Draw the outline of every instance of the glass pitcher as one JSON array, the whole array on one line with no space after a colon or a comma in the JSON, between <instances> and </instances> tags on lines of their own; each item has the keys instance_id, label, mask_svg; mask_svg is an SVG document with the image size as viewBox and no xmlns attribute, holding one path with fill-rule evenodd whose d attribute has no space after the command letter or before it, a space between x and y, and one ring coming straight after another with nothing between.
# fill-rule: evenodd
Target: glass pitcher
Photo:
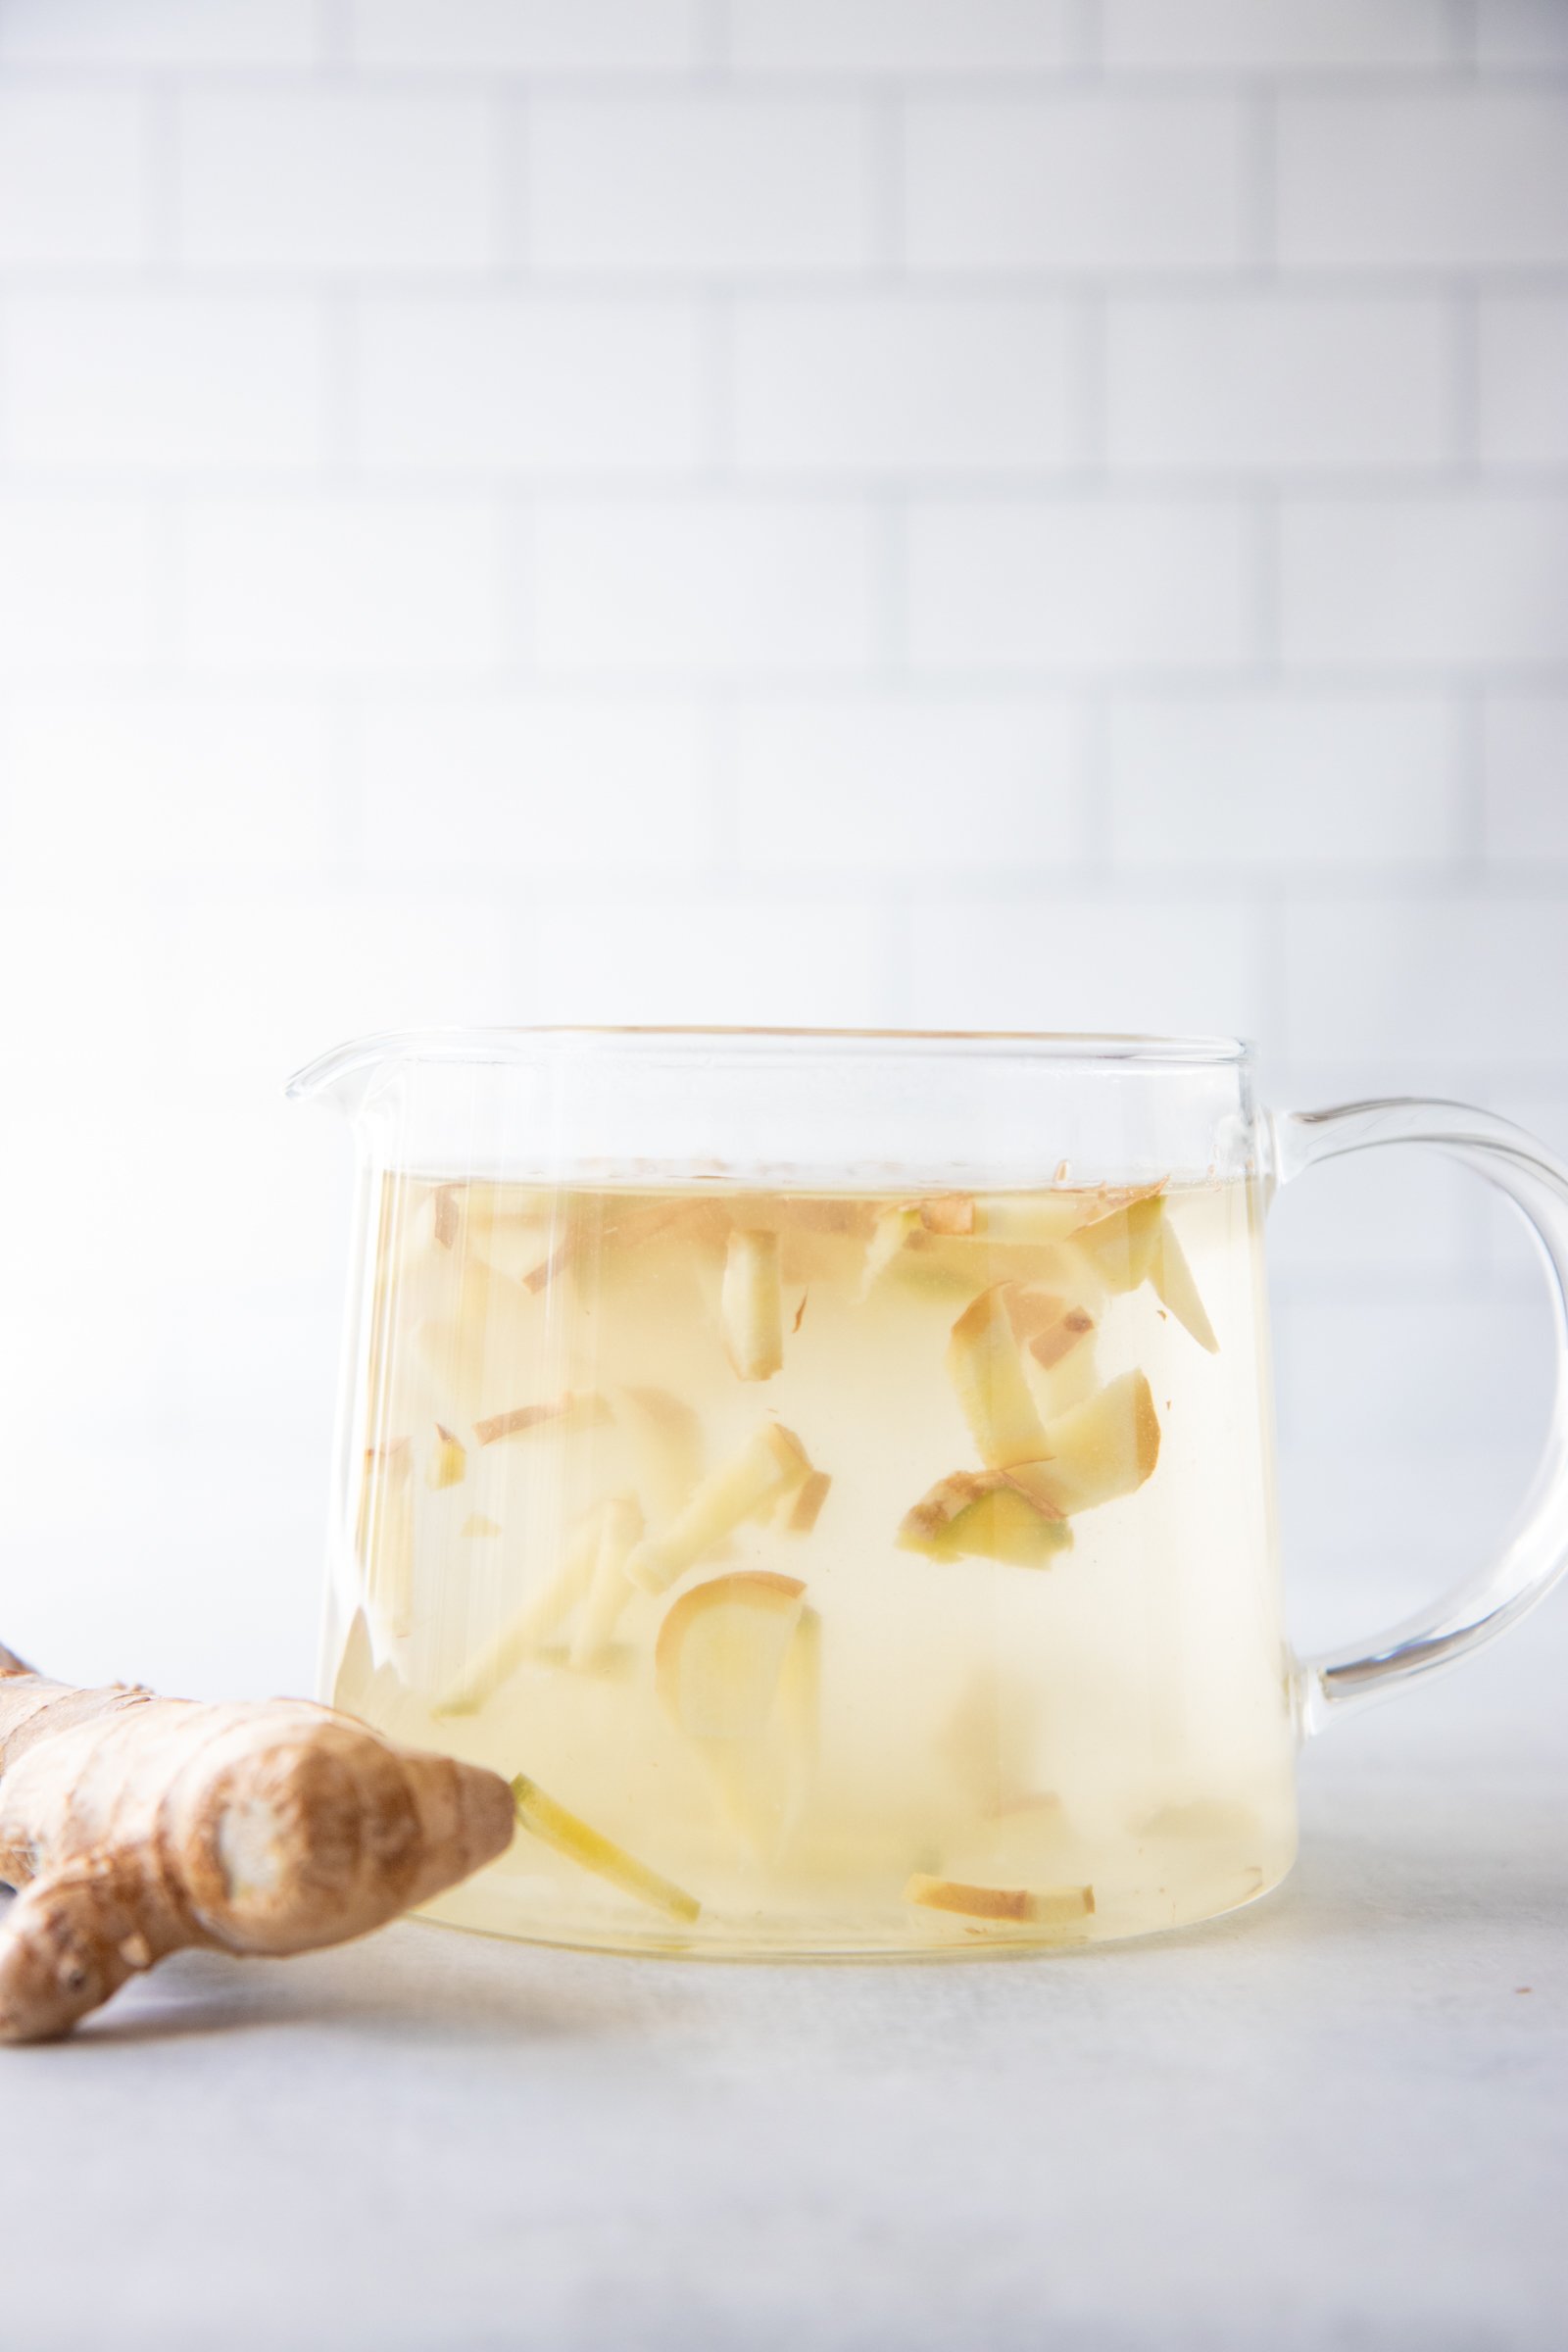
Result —
<instances>
[{"instance_id":1,"label":"glass pitcher","mask_svg":"<svg viewBox=\"0 0 1568 2352\"><path fill-rule=\"evenodd\" d=\"M358 1148L358 1203L331 1523L322 1696L405 1740L492 1765L514 1782L520 1830L509 1856L433 1907L453 1923L560 1944L712 1956L958 1954L1113 1938L1197 1921L1255 1900L1286 1877L1296 1848L1295 1749L1332 1716L1460 1656L1538 1599L1568 1558L1568 1477L1560 1407L1542 1475L1507 1549L1463 1590L1355 1656L1296 1660L1281 1626L1262 1227L1272 1190L1320 1158L1390 1143L1430 1143L1479 1168L1521 1205L1545 1246L1560 1318L1568 1249L1568 1173L1522 1131L1474 1109L1409 1100L1275 1115L1254 1104L1250 1051L1235 1041L1107 1037L553 1029L379 1036L331 1053L292 1083L350 1111Z\"/></svg>"}]
</instances>

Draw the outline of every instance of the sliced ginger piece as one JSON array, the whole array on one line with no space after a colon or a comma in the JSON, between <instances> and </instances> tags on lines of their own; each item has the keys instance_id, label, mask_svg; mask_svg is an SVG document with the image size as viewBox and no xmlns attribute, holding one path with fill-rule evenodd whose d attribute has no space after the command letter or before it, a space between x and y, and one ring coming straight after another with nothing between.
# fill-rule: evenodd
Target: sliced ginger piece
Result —
<instances>
[{"instance_id":1,"label":"sliced ginger piece","mask_svg":"<svg viewBox=\"0 0 1568 2352\"><path fill-rule=\"evenodd\" d=\"M1006 1470L956 1473L938 1483L906 1513L896 1538L899 1546L944 1562L975 1556L1026 1567L1049 1566L1059 1552L1071 1547L1074 1536L1061 1510L1030 1483L1029 1475L1038 1464Z\"/></svg>"},{"instance_id":2,"label":"sliced ginger piece","mask_svg":"<svg viewBox=\"0 0 1568 2352\"><path fill-rule=\"evenodd\" d=\"M473 1423L474 1436L482 1446L549 1425L558 1435L564 1429L570 1430L606 1423L612 1417L607 1400L597 1394L568 1392L555 1400L519 1406Z\"/></svg>"},{"instance_id":3,"label":"sliced ginger piece","mask_svg":"<svg viewBox=\"0 0 1568 2352\"><path fill-rule=\"evenodd\" d=\"M633 1387L618 1391L614 1400L615 1418L630 1440L636 1485L646 1513L657 1526L670 1521L681 1511L702 1477L703 1444L701 1423L694 1409L669 1391L654 1387Z\"/></svg>"},{"instance_id":4,"label":"sliced ginger piece","mask_svg":"<svg viewBox=\"0 0 1568 2352\"><path fill-rule=\"evenodd\" d=\"M436 1423L437 1446L426 1467L426 1485L437 1492L461 1483L466 1475L466 1451L455 1435L441 1424Z\"/></svg>"},{"instance_id":5,"label":"sliced ginger piece","mask_svg":"<svg viewBox=\"0 0 1568 2352\"><path fill-rule=\"evenodd\" d=\"M575 1527L556 1571L532 1593L467 1664L436 1701L432 1711L441 1717L474 1713L512 1677L533 1649L558 1627L582 1596L594 1573L600 1546L602 1508L594 1508Z\"/></svg>"},{"instance_id":6,"label":"sliced ginger piece","mask_svg":"<svg viewBox=\"0 0 1568 2352\"><path fill-rule=\"evenodd\" d=\"M1084 1222L1092 1198L1079 1191L1039 1189L1023 1193L977 1196L974 1202L973 1233L993 1245L1029 1247L1062 1241Z\"/></svg>"},{"instance_id":7,"label":"sliced ginger piece","mask_svg":"<svg viewBox=\"0 0 1568 2352\"><path fill-rule=\"evenodd\" d=\"M782 1533L800 1536L808 1535L813 1530L832 1484L829 1473L813 1469L792 1493L787 1493L776 1508L775 1524Z\"/></svg>"},{"instance_id":8,"label":"sliced ginger piece","mask_svg":"<svg viewBox=\"0 0 1568 2352\"><path fill-rule=\"evenodd\" d=\"M1084 1400L1098 1384L1096 1366L1096 1317L1088 1307L1043 1286L1019 1285L1008 1291L1008 1310L1014 1333L1021 1345L1023 1365L1038 1408L1047 1421Z\"/></svg>"},{"instance_id":9,"label":"sliced ginger piece","mask_svg":"<svg viewBox=\"0 0 1568 2352\"><path fill-rule=\"evenodd\" d=\"M634 1499L621 1495L607 1502L601 1515L600 1535L591 1577L568 1650L569 1664L578 1669L594 1667L602 1656L633 1590L626 1577L626 1562L644 1531L643 1513Z\"/></svg>"},{"instance_id":10,"label":"sliced ginger piece","mask_svg":"<svg viewBox=\"0 0 1568 2352\"><path fill-rule=\"evenodd\" d=\"M1051 1370L1091 1337L1097 1328L1095 1317L1088 1308L1038 1285L1008 1285L1005 1296L1006 1310L1013 1335L1040 1367Z\"/></svg>"},{"instance_id":11,"label":"sliced ginger piece","mask_svg":"<svg viewBox=\"0 0 1568 2352\"><path fill-rule=\"evenodd\" d=\"M511 1783L518 1824L533 1836L572 1861L672 1918L688 1925L700 1917L701 1902L563 1806L526 1776L518 1774Z\"/></svg>"},{"instance_id":12,"label":"sliced ginger piece","mask_svg":"<svg viewBox=\"0 0 1568 2352\"><path fill-rule=\"evenodd\" d=\"M1072 1236L1075 1245L1112 1294L1126 1294L1136 1289L1150 1276L1164 1221L1164 1202L1157 1189L1140 1195L1081 1225Z\"/></svg>"},{"instance_id":13,"label":"sliced ginger piece","mask_svg":"<svg viewBox=\"0 0 1568 2352\"><path fill-rule=\"evenodd\" d=\"M976 1229L976 1203L971 1195L959 1191L921 1200L915 1204L921 1226L928 1233L951 1237L973 1235Z\"/></svg>"},{"instance_id":14,"label":"sliced ginger piece","mask_svg":"<svg viewBox=\"0 0 1568 2352\"><path fill-rule=\"evenodd\" d=\"M1218 1344L1179 1241L1171 1227L1167 1200L1160 1188L1152 1188L1082 1227L1074 1234L1074 1244L1112 1292L1127 1293L1147 1280L1169 1310L1209 1352L1217 1352Z\"/></svg>"},{"instance_id":15,"label":"sliced ginger piece","mask_svg":"<svg viewBox=\"0 0 1568 2352\"><path fill-rule=\"evenodd\" d=\"M1095 1896L1091 1886L1045 1888L984 1886L916 1873L906 1882L903 1898L910 1904L975 1919L1025 1925L1067 1926L1095 1914Z\"/></svg>"},{"instance_id":16,"label":"sliced ginger piece","mask_svg":"<svg viewBox=\"0 0 1568 2352\"><path fill-rule=\"evenodd\" d=\"M1005 1285L983 1292L954 1324L947 1356L949 1376L983 1461L993 1469L1039 1458L1046 1450L1043 1426L1025 1380L1009 1316Z\"/></svg>"},{"instance_id":17,"label":"sliced ginger piece","mask_svg":"<svg viewBox=\"0 0 1568 2352\"><path fill-rule=\"evenodd\" d=\"M801 1618L806 1587L798 1580L762 1571L740 1571L691 1587L665 1612L655 1646L655 1685L662 1706L683 1732L700 1740L756 1740L764 1734L774 1707L785 1663Z\"/></svg>"},{"instance_id":18,"label":"sliced ginger piece","mask_svg":"<svg viewBox=\"0 0 1568 2352\"><path fill-rule=\"evenodd\" d=\"M967 1237L976 1230L976 1206L972 1196L956 1192L886 1205L877 1212L863 1262L858 1298L862 1302L882 1274L901 1256L908 1243L917 1236Z\"/></svg>"},{"instance_id":19,"label":"sliced ginger piece","mask_svg":"<svg viewBox=\"0 0 1568 2352\"><path fill-rule=\"evenodd\" d=\"M911 1236L921 1225L919 1207L914 1204L893 1204L878 1211L866 1249L858 1297L863 1302L880 1277L901 1253Z\"/></svg>"},{"instance_id":20,"label":"sliced ginger piece","mask_svg":"<svg viewBox=\"0 0 1568 2352\"><path fill-rule=\"evenodd\" d=\"M1160 1450L1160 1429L1149 1382L1140 1370L1116 1377L1080 1404L1047 1424L1044 1459L1023 1466L1020 1474L1036 1496L1068 1516L1098 1506L1138 1490L1152 1473Z\"/></svg>"},{"instance_id":21,"label":"sliced ginger piece","mask_svg":"<svg viewBox=\"0 0 1568 2352\"><path fill-rule=\"evenodd\" d=\"M737 1452L715 1467L699 1485L680 1513L662 1533L638 1543L625 1566L631 1582L656 1594L726 1539L743 1521L803 1482L811 1467L797 1437L777 1424L768 1424L755 1434Z\"/></svg>"},{"instance_id":22,"label":"sliced ginger piece","mask_svg":"<svg viewBox=\"0 0 1568 2352\"><path fill-rule=\"evenodd\" d=\"M735 1229L728 1236L720 1304L720 1319L726 1354L738 1379L760 1382L773 1376L783 1364L779 1237L775 1231Z\"/></svg>"},{"instance_id":23,"label":"sliced ginger piece","mask_svg":"<svg viewBox=\"0 0 1568 2352\"><path fill-rule=\"evenodd\" d=\"M1162 1224L1159 1240L1151 1264L1149 1279L1157 1296L1199 1344L1211 1353L1218 1351L1219 1344L1193 1276L1187 1259L1167 1215Z\"/></svg>"}]
</instances>

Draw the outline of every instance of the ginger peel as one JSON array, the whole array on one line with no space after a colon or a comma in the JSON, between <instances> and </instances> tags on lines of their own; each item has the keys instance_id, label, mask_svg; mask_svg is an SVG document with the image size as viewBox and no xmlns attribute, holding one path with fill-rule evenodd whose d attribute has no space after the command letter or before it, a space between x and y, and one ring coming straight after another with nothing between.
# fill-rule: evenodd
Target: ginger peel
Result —
<instances>
[{"instance_id":1,"label":"ginger peel","mask_svg":"<svg viewBox=\"0 0 1568 2352\"><path fill-rule=\"evenodd\" d=\"M503 1852L514 1834L514 1799L505 1779L484 1769L398 1746L346 1716L300 1700L212 1705L161 1698L139 1688L79 1690L41 1678L0 1647L0 1879L21 1890L0 1923L0 2043L59 2038L129 1980L177 1950L194 1947L256 1955L298 1953L361 1936L449 1887Z\"/></svg>"}]
</instances>

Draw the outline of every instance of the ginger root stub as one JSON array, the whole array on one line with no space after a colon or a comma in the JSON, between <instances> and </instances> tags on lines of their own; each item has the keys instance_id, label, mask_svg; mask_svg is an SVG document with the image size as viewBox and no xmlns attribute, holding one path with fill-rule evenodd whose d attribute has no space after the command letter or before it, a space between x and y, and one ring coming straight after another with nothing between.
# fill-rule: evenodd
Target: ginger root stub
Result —
<instances>
[{"instance_id":1,"label":"ginger root stub","mask_svg":"<svg viewBox=\"0 0 1568 2352\"><path fill-rule=\"evenodd\" d=\"M0 1647L0 1880L23 1889L0 1925L0 2042L41 2041L63 2035L133 1976L183 1947L283 1956L361 1936L454 1885L504 1851L514 1833L514 1799L505 1780L487 1770L401 1747L343 1715L301 1700L211 1705L160 1698L140 1689L79 1690L39 1678Z\"/></svg>"}]
</instances>

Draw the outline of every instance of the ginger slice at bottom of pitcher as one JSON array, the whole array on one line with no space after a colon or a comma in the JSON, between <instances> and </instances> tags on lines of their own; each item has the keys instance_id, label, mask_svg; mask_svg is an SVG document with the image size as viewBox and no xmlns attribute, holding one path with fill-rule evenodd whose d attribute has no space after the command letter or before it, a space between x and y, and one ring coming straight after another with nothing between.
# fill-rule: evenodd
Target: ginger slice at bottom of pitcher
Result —
<instances>
[{"instance_id":1,"label":"ginger slice at bottom of pitcher","mask_svg":"<svg viewBox=\"0 0 1568 2352\"><path fill-rule=\"evenodd\" d=\"M528 1777L518 1774L511 1783L518 1823L527 1832L568 1859L676 1921L690 1925L700 1917L702 1906L697 1898L642 1862L553 1798Z\"/></svg>"},{"instance_id":2,"label":"ginger slice at bottom of pitcher","mask_svg":"<svg viewBox=\"0 0 1568 2352\"><path fill-rule=\"evenodd\" d=\"M906 1903L976 1920L1022 1925L1066 1926L1094 1915L1096 1906L1093 1886L1042 1888L986 1886L915 1873L903 1889Z\"/></svg>"}]
</instances>

